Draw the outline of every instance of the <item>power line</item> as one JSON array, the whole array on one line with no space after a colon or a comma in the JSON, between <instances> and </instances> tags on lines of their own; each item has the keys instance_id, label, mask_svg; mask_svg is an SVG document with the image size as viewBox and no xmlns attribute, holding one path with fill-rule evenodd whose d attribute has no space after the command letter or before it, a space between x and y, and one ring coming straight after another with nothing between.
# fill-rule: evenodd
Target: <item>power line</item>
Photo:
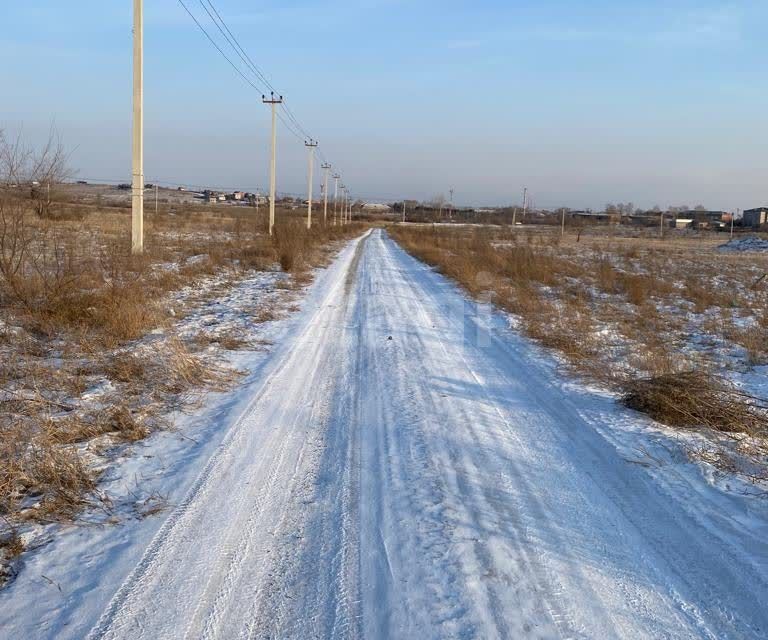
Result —
<instances>
[{"instance_id":1,"label":"power line","mask_svg":"<svg viewBox=\"0 0 768 640\"><path fill-rule=\"evenodd\" d=\"M266 76L253 61L247 53L239 43L239 42L227 25L216 8L210 0L206 0L216 15L221 24L230 36L239 50L247 61L246 63L270 90L278 93L268 80Z\"/></svg>"},{"instance_id":2,"label":"power line","mask_svg":"<svg viewBox=\"0 0 768 640\"><path fill-rule=\"evenodd\" d=\"M183 0L178 0L178 1L211 43L232 67L239 76L253 88L261 93L261 89L253 83L227 55L216 42L186 5Z\"/></svg>"},{"instance_id":3,"label":"power line","mask_svg":"<svg viewBox=\"0 0 768 640\"><path fill-rule=\"evenodd\" d=\"M201 6L229 46L235 53L245 66L245 71L229 56L198 19L183 0L178 0L179 3L218 52L242 79L251 87L263 95L265 93L259 85L263 83L274 93L278 93L265 74L247 53L214 4L211 0L199 0ZM301 123L288 105L283 102L278 105L276 115L289 133L301 142L315 139ZM328 159L320 150L321 159L328 164Z\"/></svg>"},{"instance_id":4,"label":"power line","mask_svg":"<svg viewBox=\"0 0 768 640\"><path fill-rule=\"evenodd\" d=\"M210 11L202 0L198 0L211 20L230 46L246 66L250 70L271 90L277 93L265 75L253 61L241 45L219 12L210 0L205 1L211 7ZM242 78L252 87L261 93L265 93L255 82L246 76L242 71L223 50L182 0L178 0L203 33L225 59ZM287 105L282 104L283 109L288 120L284 118L282 114L278 113L279 118L293 136L301 142L312 137L302 125Z\"/></svg>"},{"instance_id":5,"label":"power line","mask_svg":"<svg viewBox=\"0 0 768 640\"><path fill-rule=\"evenodd\" d=\"M246 65L247 68L249 65L248 60L240 52L235 44L227 34L214 16L202 0L198 1L216 27L235 52ZM212 4L211 6L217 15L218 14Z\"/></svg>"}]
</instances>

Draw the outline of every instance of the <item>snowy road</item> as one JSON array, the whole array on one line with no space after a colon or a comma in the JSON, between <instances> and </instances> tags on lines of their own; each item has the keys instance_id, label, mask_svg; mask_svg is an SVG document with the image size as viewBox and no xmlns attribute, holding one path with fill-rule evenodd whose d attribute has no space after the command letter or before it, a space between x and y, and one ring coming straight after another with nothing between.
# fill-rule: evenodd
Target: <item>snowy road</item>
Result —
<instances>
[{"instance_id":1,"label":"snowy road","mask_svg":"<svg viewBox=\"0 0 768 640\"><path fill-rule=\"evenodd\" d=\"M557 380L552 365L484 306L470 303L442 278L406 254L379 230L344 252L320 286L317 302L288 345L275 352L243 413L233 423L178 507L168 517L91 630L90 639L270 638L303 640L318 638L413 639L476 638L765 638L768 634L768 531L763 507L717 491L698 476L633 464L620 451L617 432L601 416L620 422L640 419Z\"/></svg>"}]
</instances>

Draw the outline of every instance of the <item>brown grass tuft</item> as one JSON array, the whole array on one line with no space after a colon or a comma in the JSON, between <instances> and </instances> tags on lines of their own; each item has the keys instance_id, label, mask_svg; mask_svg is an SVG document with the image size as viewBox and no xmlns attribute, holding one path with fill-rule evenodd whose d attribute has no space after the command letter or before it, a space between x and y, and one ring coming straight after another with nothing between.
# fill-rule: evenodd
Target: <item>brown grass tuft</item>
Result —
<instances>
[{"instance_id":1,"label":"brown grass tuft","mask_svg":"<svg viewBox=\"0 0 768 640\"><path fill-rule=\"evenodd\" d=\"M626 382L623 402L628 407L645 413L657 421L670 426L692 429L706 428L717 431L745 433L752 435L768 435L768 419L765 410L727 381L701 371L689 371Z\"/></svg>"}]
</instances>

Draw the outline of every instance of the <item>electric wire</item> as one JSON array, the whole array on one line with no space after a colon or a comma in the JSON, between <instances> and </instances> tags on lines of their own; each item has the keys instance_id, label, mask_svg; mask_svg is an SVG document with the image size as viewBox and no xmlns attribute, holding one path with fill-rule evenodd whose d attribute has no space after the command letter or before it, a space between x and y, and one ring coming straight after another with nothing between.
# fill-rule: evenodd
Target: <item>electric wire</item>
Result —
<instances>
[{"instance_id":1,"label":"electric wire","mask_svg":"<svg viewBox=\"0 0 768 640\"><path fill-rule=\"evenodd\" d=\"M255 63L242 46L216 7L211 0L199 0L200 4L210 19L224 38L227 43L244 64L249 73L247 76L243 71L221 47L183 0L177 0L209 41L239 76L251 87L262 94L266 93L260 85L264 85L274 93L278 93L263 71ZM288 132L298 140L306 142L315 139L301 123L284 99L278 106L277 116ZM331 164L323 152L318 150L323 163ZM335 168L336 173L340 173L339 169Z\"/></svg>"}]
</instances>

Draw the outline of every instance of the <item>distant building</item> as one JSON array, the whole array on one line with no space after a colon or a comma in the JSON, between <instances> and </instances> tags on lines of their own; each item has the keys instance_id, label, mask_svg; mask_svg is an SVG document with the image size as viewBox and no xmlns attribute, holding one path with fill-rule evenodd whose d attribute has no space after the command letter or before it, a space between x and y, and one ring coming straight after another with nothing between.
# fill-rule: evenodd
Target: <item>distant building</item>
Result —
<instances>
[{"instance_id":1,"label":"distant building","mask_svg":"<svg viewBox=\"0 0 768 640\"><path fill-rule=\"evenodd\" d=\"M364 212L379 213L384 213L389 212L392 210L390 206L385 204L377 203L366 203L362 205L362 209Z\"/></svg>"},{"instance_id":2,"label":"distant building","mask_svg":"<svg viewBox=\"0 0 768 640\"><path fill-rule=\"evenodd\" d=\"M693 227L699 229L720 228L724 227L725 223L724 221L728 214L723 211L694 210L684 212L685 218L693 218Z\"/></svg>"},{"instance_id":3,"label":"distant building","mask_svg":"<svg viewBox=\"0 0 768 640\"><path fill-rule=\"evenodd\" d=\"M576 220L590 221L596 223L601 223L618 224L620 217L618 214L607 212L577 211L572 211L567 215Z\"/></svg>"},{"instance_id":4,"label":"distant building","mask_svg":"<svg viewBox=\"0 0 768 640\"><path fill-rule=\"evenodd\" d=\"M752 227L759 227L768 223L768 207L761 208L757 208L743 211L742 224L743 226Z\"/></svg>"},{"instance_id":5,"label":"distant building","mask_svg":"<svg viewBox=\"0 0 768 640\"><path fill-rule=\"evenodd\" d=\"M245 195L247 195L243 192L237 191L234 191L231 196L232 200L239 201L241 201L245 199Z\"/></svg>"},{"instance_id":6,"label":"distant building","mask_svg":"<svg viewBox=\"0 0 768 640\"><path fill-rule=\"evenodd\" d=\"M673 219L673 227L676 229L681 229L692 228L695 221L691 218L678 217Z\"/></svg>"}]
</instances>

